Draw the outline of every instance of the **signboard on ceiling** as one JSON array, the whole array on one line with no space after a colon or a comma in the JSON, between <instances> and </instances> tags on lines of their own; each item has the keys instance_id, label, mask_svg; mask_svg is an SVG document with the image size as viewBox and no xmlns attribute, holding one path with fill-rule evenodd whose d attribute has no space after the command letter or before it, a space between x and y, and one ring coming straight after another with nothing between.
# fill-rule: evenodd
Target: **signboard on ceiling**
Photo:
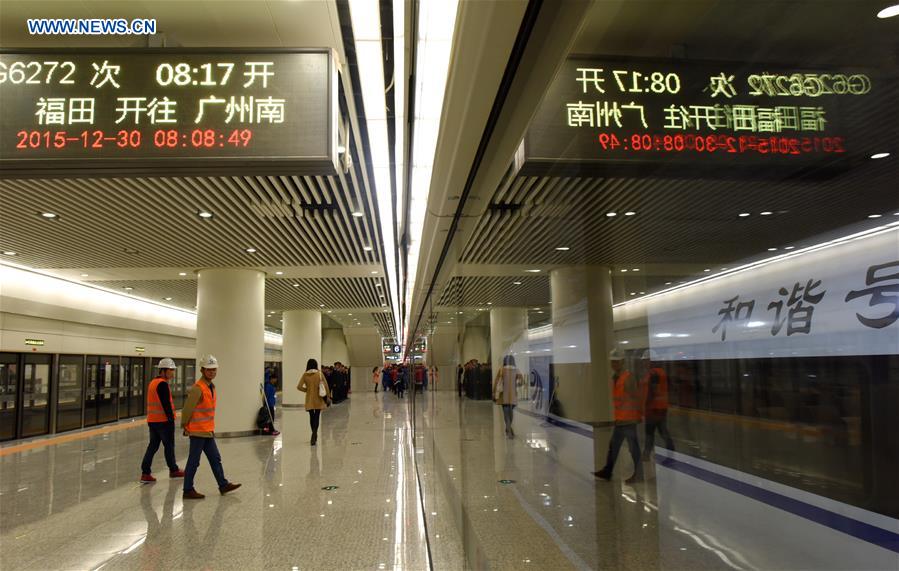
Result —
<instances>
[{"instance_id":1,"label":"signboard on ceiling","mask_svg":"<svg viewBox=\"0 0 899 571\"><path fill-rule=\"evenodd\" d=\"M279 52L165 50L72 51L61 53L40 51L0 52L0 167L5 173L69 171L168 174L194 170L219 173L232 167L237 172L328 174L336 173L337 139L337 73L332 54L326 50L283 51Z\"/></svg>"},{"instance_id":2,"label":"signboard on ceiling","mask_svg":"<svg viewBox=\"0 0 899 571\"><path fill-rule=\"evenodd\" d=\"M769 263L658 295L637 303L644 303L649 323L650 345L659 360L682 360L899 354L899 228L894 225L890 229L844 241L805 253L801 252Z\"/></svg>"},{"instance_id":3,"label":"signboard on ceiling","mask_svg":"<svg viewBox=\"0 0 899 571\"><path fill-rule=\"evenodd\" d=\"M621 60L574 58L565 61L532 121L516 159L523 175L538 175L570 168L602 167L607 173L613 165L643 167L651 164L690 167L743 165L758 170L758 166L818 165L841 160L850 154L864 152L874 143L862 127L863 121L884 121L876 113L893 112L891 105L875 105L887 91L879 78L861 70L813 71L798 69L773 69L764 65L666 60Z\"/></svg>"}]
</instances>

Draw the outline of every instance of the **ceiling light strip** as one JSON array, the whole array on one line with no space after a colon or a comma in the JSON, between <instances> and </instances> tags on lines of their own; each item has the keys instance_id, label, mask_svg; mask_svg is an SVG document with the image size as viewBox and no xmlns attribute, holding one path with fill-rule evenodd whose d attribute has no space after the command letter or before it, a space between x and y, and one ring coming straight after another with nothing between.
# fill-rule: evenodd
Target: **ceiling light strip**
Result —
<instances>
[{"instance_id":1,"label":"ceiling light strip","mask_svg":"<svg viewBox=\"0 0 899 571\"><path fill-rule=\"evenodd\" d=\"M415 103L411 154L412 172L410 182L408 231L409 229L408 272L405 296L407 327L411 325L411 300L417 274L422 234L430 191L434 157L438 138L457 16L458 0L444 0L437 2L421 2L419 5L415 69Z\"/></svg>"},{"instance_id":2,"label":"ceiling light strip","mask_svg":"<svg viewBox=\"0 0 899 571\"><path fill-rule=\"evenodd\" d=\"M371 182L377 199L384 256L384 264L387 274L390 290L395 299L399 299L396 271L396 256L394 210L391 191L389 142L388 137L380 15L380 4L378 0L350 0L349 4L359 77L362 92L370 154L371 168L374 178ZM394 324L399 324L399 306L393 303Z\"/></svg>"}]
</instances>

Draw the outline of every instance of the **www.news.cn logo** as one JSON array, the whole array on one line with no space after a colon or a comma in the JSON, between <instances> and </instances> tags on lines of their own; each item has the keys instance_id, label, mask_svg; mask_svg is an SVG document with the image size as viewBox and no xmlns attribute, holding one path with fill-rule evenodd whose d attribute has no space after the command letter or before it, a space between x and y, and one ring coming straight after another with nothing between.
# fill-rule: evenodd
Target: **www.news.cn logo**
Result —
<instances>
[{"instance_id":1,"label":"www.news.cn logo","mask_svg":"<svg viewBox=\"0 0 899 571\"><path fill-rule=\"evenodd\" d=\"M156 33L156 19L142 19L138 18L133 20L119 19L44 19L27 19L27 26L30 35L139 35Z\"/></svg>"}]
</instances>

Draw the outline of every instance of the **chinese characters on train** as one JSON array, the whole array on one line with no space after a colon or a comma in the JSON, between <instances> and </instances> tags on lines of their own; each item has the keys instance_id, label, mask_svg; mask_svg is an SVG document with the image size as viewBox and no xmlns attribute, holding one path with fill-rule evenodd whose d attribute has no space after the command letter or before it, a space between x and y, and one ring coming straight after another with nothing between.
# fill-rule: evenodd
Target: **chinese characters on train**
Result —
<instances>
[{"instance_id":1,"label":"chinese characters on train","mask_svg":"<svg viewBox=\"0 0 899 571\"><path fill-rule=\"evenodd\" d=\"M767 326L770 318L770 336L812 333L814 311L829 292L821 280L812 278L802 281L796 281L791 287L781 286L768 304L760 303L759 308L766 307L766 316L758 315L756 299L743 299L738 295L723 301L723 306L717 313L719 321L712 329L713 334L720 334L720 341L726 341L728 327L754 328ZM881 329L889 326L899 320L899 260L869 266L864 283L867 288L851 289L842 299L843 304L867 297L868 311L855 313L858 322L867 328Z\"/></svg>"},{"instance_id":2,"label":"chinese characters on train","mask_svg":"<svg viewBox=\"0 0 899 571\"><path fill-rule=\"evenodd\" d=\"M697 131L726 131L755 133L824 132L829 122L825 108L820 105L780 105L762 106L738 101L741 96L792 97L812 98L828 95L864 95L872 90L871 78L863 74L845 75L798 73L783 75L765 73L749 75L746 80L747 89L743 90L735 75L722 72L708 75L702 95L710 99L709 104L673 103L661 107L661 121L653 124L652 118L658 118L658 109L646 102L646 96L678 96L681 92L681 77L676 73L651 72L593 67L577 67L575 79L582 97L577 101L566 102L567 126L575 127L664 129L668 132Z\"/></svg>"},{"instance_id":3,"label":"chinese characters on train","mask_svg":"<svg viewBox=\"0 0 899 571\"><path fill-rule=\"evenodd\" d=\"M95 92L112 91L115 95L114 109L100 109L97 96L68 97L49 95L37 97L34 115L36 125L94 125L97 118L113 115L115 125L196 125L219 121L226 125L243 124L284 123L286 99L265 93L275 75L275 61L257 61L204 63L194 67L186 63L161 63L155 67L155 83L162 88L188 88L170 96L150 97L131 92L122 79L122 64L104 59L91 62L89 72L82 77ZM73 62L29 61L0 66L0 83L8 81L14 84L76 85L76 67ZM234 87L235 82L247 95L220 95L215 93L215 88Z\"/></svg>"}]
</instances>

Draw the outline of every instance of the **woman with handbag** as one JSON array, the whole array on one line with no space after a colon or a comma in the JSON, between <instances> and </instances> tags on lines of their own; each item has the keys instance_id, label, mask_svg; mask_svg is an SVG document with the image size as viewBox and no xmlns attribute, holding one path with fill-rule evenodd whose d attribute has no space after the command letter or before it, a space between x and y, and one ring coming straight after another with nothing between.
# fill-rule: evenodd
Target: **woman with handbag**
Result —
<instances>
[{"instance_id":1,"label":"woman with handbag","mask_svg":"<svg viewBox=\"0 0 899 571\"><path fill-rule=\"evenodd\" d=\"M493 384L493 392L494 400L497 404L502 406L505 425L505 430L506 436L510 439L514 438L514 433L512 428L514 407L517 405L517 388L523 384L524 378L522 373L517 369L513 355L506 355L503 360L503 366L497 374Z\"/></svg>"},{"instance_id":2,"label":"woman with handbag","mask_svg":"<svg viewBox=\"0 0 899 571\"><path fill-rule=\"evenodd\" d=\"M331 405L331 393L330 388L323 374L318 369L318 365L316 359L308 359L307 364L307 369L301 378L297 386L298 390L306 393L305 400L305 409L309 414L312 433L310 444L315 447L317 440L317 432L319 425L321 411Z\"/></svg>"}]
</instances>

